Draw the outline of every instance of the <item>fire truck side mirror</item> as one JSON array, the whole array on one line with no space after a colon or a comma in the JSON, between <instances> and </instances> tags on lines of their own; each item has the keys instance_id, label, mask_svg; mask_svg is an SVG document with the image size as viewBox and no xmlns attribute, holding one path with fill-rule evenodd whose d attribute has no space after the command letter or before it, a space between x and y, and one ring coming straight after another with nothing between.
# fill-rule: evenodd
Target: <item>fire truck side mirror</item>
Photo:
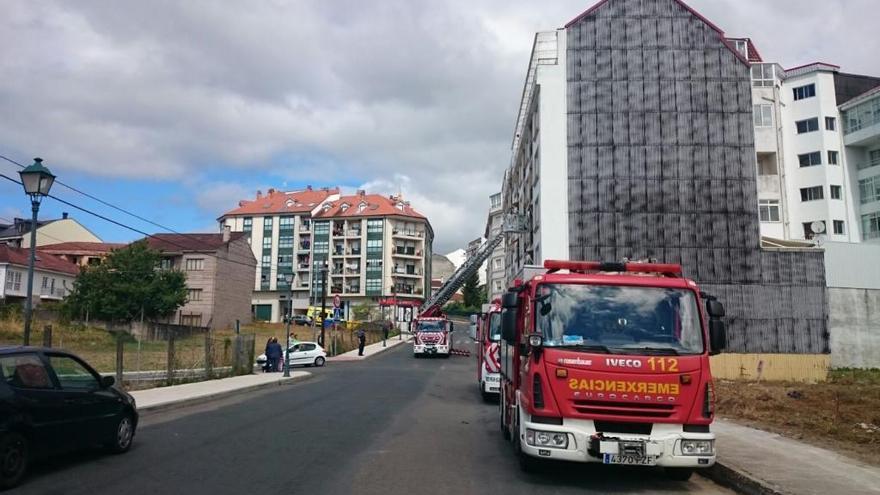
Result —
<instances>
[{"instance_id":1,"label":"fire truck side mirror","mask_svg":"<svg viewBox=\"0 0 880 495\"><path fill-rule=\"evenodd\" d=\"M516 309L518 306L518 296L516 292L505 292L502 297L502 308L507 309Z\"/></svg>"},{"instance_id":2,"label":"fire truck side mirror","mask_svg":"<svg viewBox=\"0 0 880 495\"><path fill-rule=\"evenodd\" d=\"M518 313L516 309L503 309L501 317L501 332L503 340L511 344L515 342L516 338L516 324L518 319L517 314Z\"/></svg>"},{"instance_id":3,"label":"fire truck side mirror","mask_svg":"<svg viewBox=\"0 0 880 495\"><path fill-rule=\"evenodd\" d=\"M706 308L708 315L712 318L720 318L725 316L725 309L722 303L716 299L710 299L706 301Z\"/></svg>"},{"instance_id":4,"label":"fire truck side mirror","mask_svg":"<svg viewBox=\"0 0 880 495\"><path fill-rule=\"evenodd\" d=\"M710 351L710 355L718 354L726 348L726 343L727 339L726 332L726 325L724 321L713 317L709 322Z\"/></svg>"}]
</instances>

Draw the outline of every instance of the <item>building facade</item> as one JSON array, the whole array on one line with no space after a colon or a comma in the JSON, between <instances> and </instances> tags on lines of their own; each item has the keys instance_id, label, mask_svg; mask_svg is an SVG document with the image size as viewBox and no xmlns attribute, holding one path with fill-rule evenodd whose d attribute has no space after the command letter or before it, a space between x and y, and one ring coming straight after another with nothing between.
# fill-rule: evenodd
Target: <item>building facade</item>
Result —
<instances>
[{"instance_id":1,"label":"building facade","mask_svg":"<svg viewBox=\"0 0 880 495\"><path fill-rule=\"evenodd\" d=\"M752 97L751 64L719 28L680 1L603 0L561 29L536 35L515 129L510 166L505 174L503 193L504 211L524 217L527 233L506 237L507 280L519 277L525 266L556 258L590 260L652 259L682 264L686 274L727 305L729 350L737 353L828 353L823 258L818 250L767 250L760 247Z\"/></svg>"},{"instance_id":2,"label":"building facade","mask_svg":"<svg viewBox=\"0 0 880 495\"><path fill-rule=\"evenodd\" d=\"M35 305L42 301L60 301L68 295L79 272L80 268L74 264L50 254L38 253L35 262L32 298ZM27 277L29 262L29 250L0 244L0 280L3 284L0 288L0 301L6 304L23 302L27 296Z\"/></svg>"},{"instance_id":3,"label":"building facade","mask_svg":"<svg viewBox=\"0 0 880 495\"><path fill-rule=\"evenodd\" d=\"M494 249L486 263L486 291L488 298L488 303L499 297L507 287L505 269L504 243L501 243ZM502 195L500 192L490 196L489 209L484 235L487 241L501 234L503 227L503 218Z\"/></svg>"},{"instance_id":4,"label":"building facade","mask_svg":"<svg viewBox=\"0 0 880 495\"><path fill-rule=\"evenodd\" d=\"M218 329L232 328L237 320L245 324L251 321L251 299L254 273L257 265L246 236L241 233L232 234L228 230L221 234L155 234L147 239L148 246L162 253L162 268L182 271L186 276L188 296L185 304L174 313L166 322L171 324Z\"/></svg>"},{"instance_id":5,"label":"building facade","mask_svg":"<svg viewBox=\"0 0 880 495\"><path fill-rule=\"evenodd\" d=\"M62 218L51 220L41 220L37 222L36 245L41 246L66 242L83 242L98 243L102 242L100 238L74 219L69 217L67 213L63 213ZM30 236L32 221L28 219L14 218L12 224L0 224L0 244L4 244L19 248L30 248Z\"/></svg>"},{"instance_id":6,"label":"building facade","mask_svg":"<svg viewBox=\"0 0 880 495\"><path fill-rule=\"evenodd\" d=\"M399 196L388 197L359 191L354 195L341 196L338 189L307 189L303 191L285 192L272 190L265 196L259 193L255 201L242 201L238 208L225 214L219 219L222 226L228 226L235 232L244 232L250 240L252 250L259 261L252 301L254 314L257 319L276 322L281 320L289 305L296 314L308 313L310 308L321 307L322 294L322 267L327 266L327 306L336 294L341 297L343 317L349 317L353 305L365 303L376 306L381 298L396 297L421 301L430 290L433 232L427 219ZM288 286L286 278L292 278L292 286Z\"/></svg>"},{"instance_id":7,"label":"building facade","mask_svg":"<svg viewBox=\"0 0 880 495\"><path fill-rule=\"evenodd\" d=\"M45 253L53 255L82 267L99 265L113 250L121 248L126 244L91 242L63 242L65 243L49 244L38 247L38 252Z\"/></svg>"},{"instance_id":8,"label":"building facade","mask_svg":"<svg viewBox=\"0 0 880 495\"><path fill-rule=\"evenodd\" d=\"M843 133L844 154L850 173L848 185L858 193L853 195L859 199L855 205L858 217L857 224L862 241L875 243L880 242L880 85L840 105Z\"/></svg>"}]
</instances>

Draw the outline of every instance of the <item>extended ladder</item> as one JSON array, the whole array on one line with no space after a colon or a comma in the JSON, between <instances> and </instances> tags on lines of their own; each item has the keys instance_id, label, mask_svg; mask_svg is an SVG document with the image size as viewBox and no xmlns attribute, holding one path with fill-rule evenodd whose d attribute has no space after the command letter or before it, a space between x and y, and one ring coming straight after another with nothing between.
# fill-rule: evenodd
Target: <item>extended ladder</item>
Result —
<instances>
[{"instance_id":1,"label":"extended ladder","mask_svg":"<svg viewBox=\"0 0 880 495\"><path fill-rule=\"evenodd\" d=\"M430 316L436 314L439 310L466 282L471 277L479 270L484 261L486 261L497 246L503 241L504 233L499 233L491 239L483 243L453 274L440 288L436 294L427 299L425 303L420 307L419 313L423 316Z\"/></svg>"}]
</instances>

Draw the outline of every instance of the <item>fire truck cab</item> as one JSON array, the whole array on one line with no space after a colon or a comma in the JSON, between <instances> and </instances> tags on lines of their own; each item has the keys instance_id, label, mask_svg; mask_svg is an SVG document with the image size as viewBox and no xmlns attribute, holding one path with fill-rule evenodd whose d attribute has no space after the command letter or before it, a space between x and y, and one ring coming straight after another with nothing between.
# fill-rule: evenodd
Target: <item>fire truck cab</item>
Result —
<instances>
[{"instance_id":1,"label":"fire truck cab","mask_svg":"<svg viewBox=\"0 0 880 495\"><path fill-rule=\"evenodd\" d=\"M429 355L440 355L444 357L449 357L453 348L453 335L454 327L452 321L444 316L420 316L412 321L413 329L412 328L413 337L413 352L415 357L419 357Z\"/></svg>"},{"instance_id":2,"label":"fire truck cab","mask_svg":"<svg viewBox=\"0 0 880 495\"><path fill-rule=\"evenodd\" d=\"M483 305L483 312L478 316L472 336L475 341L475 353L477 368L477 382L484 401L498 396L500 389L500 349L499 344L501 340L501 299L496 299L490 304Z\"/></svg>"},{"instance_id":3,"label":"fire truck cab","mask_svg":"<svg viewBox=\"0 0 880 495\"><path fill-rule=\"evenodd\" d=\"M534 468L539 459L664 467L670 478L686 481L694 469L711 467L716 461L715 437L710 428L714 415L714 392L708 357L722 350L726 342L723 305L700 291L696 283L681 276L681 266L651 263L610 263L567 261L546 261L542 270L525 281L517 280L514 287L501 298L501 373L500 426L505 438L509 439L524 471Z\"/></svg>"}]
</instances>

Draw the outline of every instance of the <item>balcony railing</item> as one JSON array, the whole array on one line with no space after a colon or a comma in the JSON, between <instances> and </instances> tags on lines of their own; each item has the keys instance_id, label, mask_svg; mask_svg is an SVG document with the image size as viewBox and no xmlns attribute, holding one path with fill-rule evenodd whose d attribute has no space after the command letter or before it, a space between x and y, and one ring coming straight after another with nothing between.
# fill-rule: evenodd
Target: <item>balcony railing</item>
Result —
<instances>
[{"instance_id":1,"label":"balcony railing","mask_svg":"<svg viewBox=\"0 0 880 495\"><path fill-rule=\"evenodd\" d=\"M360 292L360 288L358 286L355 286L351 287L346 287L344 293L349 294L356 294Z\"/></svg>"},{"instance_id":2,"label":"balcony railing","mask_svg":"<svg viewBox=\"0 0 880 495\"><path fill-rule=\"evenodd\" d=\"M42 288L40 291L40 296L47 298L64 298L67 294L67 290L63 288Z\"/></svg>"},{"instance_id":3,"label":"balcony railing","mask_svg":"<svg viewBox=\"0 0 880 495\"><path fill-rule=\"evenodd\" d=\"M310 232L311 230L311 225L309 224L301 224L299 228L299 232L304 233Z\"/></svg>"},{"instance_id":4,"label":"balcony railing","mask_svg":"<svg viewBox=\"0 0 880 495\"><path fill-rule=\"evenodd\" d=\"M360 237L361 235L361 230L357 229L349 229L346 233L347 238L348 237Z\"/></svg>"},{"instance_id":5,"label":"balcony railing","mask_svg":"<svg viewBox=\"0 0 880 495\"><path fill-rule=\"evenodd\" d=\"M395 247L394 254L408 256L421 256L421 250L416 250L412 247Z\"/></svg>"},{"instance_id":6,"label":"balcony railing","mask_svg":"<svg viewBox=\"0 0 880 495\"><path fill-rule=\"evenodd\" d=\"M869 168L876 166L880 166L880 157L879 157L872 159L857 165L858 170L861 170Z\"/></svg>"},{"instance_id":7,"label":"balcony railing","mask_svg":"<svg viewBox=\"0 0 880 495\"><path fill-rule=\"evenodd\" d=\"M311 247L310 243L301 243L298 245L298 249L301 251L309 251Z\"/></svg>"},{"instance_id":8,"label":"balcony railing","mask_svg":"<svg viewBox=\"0 0 880 495\"><path fill-rule=\"evenodd\" d=\"M394 236L398 236L411 237L420 238L424 236L424 232L422 231L415 230L397 229L393 229L392 233Z\"/></svg>"}]
</instances>

